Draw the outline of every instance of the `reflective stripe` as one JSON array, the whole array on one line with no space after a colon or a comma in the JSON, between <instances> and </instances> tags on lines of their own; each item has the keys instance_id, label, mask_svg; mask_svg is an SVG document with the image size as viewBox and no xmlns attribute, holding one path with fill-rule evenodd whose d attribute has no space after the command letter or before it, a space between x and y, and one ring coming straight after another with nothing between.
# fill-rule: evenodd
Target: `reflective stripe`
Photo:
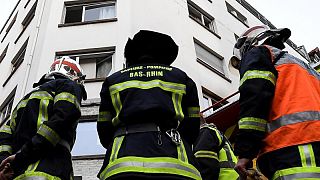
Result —
<instances>
[{"instance_id":1,"label":"reflective stripe","mask_svg":"<svg viewBox=\"0 0 320 180\"><path fill-rule=\"evenodd\" d=\"M246 80L251 79L259 78L261 79L265 79L269 81L270 81L274 86L276 82L276 78L275 76L272 72L268 71L251 70L250 70L246 72L243 76L240 81L240 87Z\"/></svg>"},{"instance_id":2,"label":"reflective stripe","mask_svg":"<svg viewBox=\"0 0 320 180\"><path fill-rule=\"evenodd\" d=\"M181 105L182 99L182 94L173 93L172 95L172 99L175 111L176 112L175 119L179 121L177 122L180 123L184 118L184 116Z\"/></svg>"},{"instance_id":3,"label":"reflective stripe","mask_svg":"<svg viewBox=\"0 0 320 180\"><path fill-rule=\"evenodd\" d=\"M290 168L276 171L276 172L273 177L272 180L284 180L303 179L319 179L320 177L320 167L293 167L295 168Z\"/></svg>"},{"instance_id":4,"label":"reflective stripe","mask_svg":"<svg viewBox=\"0 0 320 180\"><path fill-rule=\"evenodd\" d=\"M239 129L248 129L260 131L265 132L266 130L267 120L265 120L260 118L248 117L244 117L246 118L241 118L239 122Z\"/></svg>"},{"instance_id":5,"label":"reflective stripe","mask_svg":"<svg viewBox=\"0 0 320 180\"><path fill-rule=\"evenodd\" d=\"M116 112L116 116L112 119L112 123L115 127L116 126L120 123L119 117L120 111L122 108L122 104L120 98L120 94L118 93L111 95L112 102L115 110Z\"/></svg>"},{"instance_id":6,"label":"reflective stripe","mask_svg":"<svg viewBox=\"0 0 320 180\"><path fill-rule=\"evenodd\" d=\"M80 109L80 104L77 98L72 94L67 92L63 92L55 96L54 100L54 104L58 102L59 101L67 101L75 105L77 109L81 110Z\"/></svg>"},{"instance_id":7,"label":"reflective stripe","mask_svg":"<svg viewBox=\"0 0 320 180\"><path fill-rule=\"evenodd\" d=\"M111 113L108 111L103 111L99 112L98 118L98 122L104 122L111 121Z\"/></svg>"},{"instance_id":8,"label":"reflective stripe","mask_svg":"<svg viewBox=\"0 0 320 180\"><path fill-rule=\"evenodd\" d=\"M29 165L26 171L27 172L34 172L38 166L38 165L40 161L39 159L37 162Z\"/></svg>"},{"instance_id":9,"label":"reflective stripe","mask_svg":"<svg viewBox=\"0 0 320 180\"><path fill-rule=\"evenodd\" d=\"M12 147L9 145L1 145L0 148L0 152L9 152L11 155L12 151Z\"/></svg>"},{"instance_id":10,"label":"reflective stripe","mask_svg":"<svg viewBox=\"0 0 320 180\"><path fill-rule=\"evenodd\" d=\"M123 143L124 136L119 136L121 137L116 137L114 138L114 142L112 148L111 156L110 157L109 164L116 160L118 153L121 147L122 141Z\"/></svg>"},{"instance_id":11,"label":"reflective stripe","mask_svg":"<svg viewBox=\"0 0 320 180\"><path fill-rule=\"evenodd\" d=\"M46 99L42 99L41 101L40 99L39 110L39 111L37 123L37 129L39 129L41 124L45 121L48 121L48 109L47 109L49 102L50 101Z\"/></svg>"},{"instance_id":12,"label":"reflective stripe","mask_svg":"<svg viewBox=\"0 0 320 180\"><path fill-rule=\"evenodd\" d=\"M30 99L25 99L27 100L23 100L19 102L15 108L12 113L10 122L10 126L12 130L15 130L16 124L16 120L15 122L17 115L17 111L21 108L25 107L27 104L29 100Z\"/></svg>"},{"instance_id":13,"label":"reflective stripe","mask_svg":"<svg viewBox=\"0 0 320 180\"><path fill-rule=\"evenodd\" d=\"M34 92L30 95L28 99L39 99L43 100L45 99L49 100L53 100L53 97L46 91L37 91L35 92Z\"/></svg>"},{"instance_id":14,"label":"reflective stripe","mask_svg":"<svg viewBox=\"0 0 320 180\"><path fill-rule=\"evenodd\" d=\"M236 163L231 161L221 161L223 162L219 162L220 169L221 168L232 168L233 169L235 167Z\"/></svg>"},{"instance_id":15,"label":"reflective stripe","mask_svg":"<svg viewBox=\"0 0 320 180\"><path fill-rule=\"evenodd\" d=\"M267 129L269 133L283 126L303 122L315 120L320 120L320 112L318 111L307 111L303 112L300 112L292 114L285 115L277 119L272 121L272 122L267 124Z\"/></svg>"},{"instance_id":16,"label":"reflective stripe","mask_svg":"<svg viewBox=\"0 0 320 180\"><path fill-rule=\"evenodd\" d=\"M200 107L191 107L187 108L188 113L188 117L193 118L199 118L200 116L199 111L200 113Z\"/></svg>"},{"instance_id":17,"label":"reflective stripe","mask_svg":"<svg viewBox=\"0 0 320 180\"><path fill-rule=\"evenodd\" d=\"M62 180L59 177L53 176L43 172L25 172L25 173L20 175L13 180Z\"/></svg>"},{"instance_id":18,"label":"reflective stripe","mask_svg":"<svg viewBox=\"0 0 320 180\"><path fill-rule=\"evenodd\" d=\"M178 146L177 144L177 147L178 159L185 163L188 163L188 160L186 152L185 147L182 141L181 142Z\"/></svg>"},{"instance_id":19,"label":"reflective stripe","mask_svg":"<svg viewBox=\"0 0 320 180\"><path fill-rule=\"evenodd\" d=\"M41 124L39 129L38 129L37 133L41 135L45 138L51 143L55 146L60 140L61 139L59 135L52 129L46 125L45 124Z\"/></svg>"},{"instance_id":20,"label":"reflective stripe","mask_svg":"<svg viewBox=\"0 0 320 180\"><path fill-rule=\"evenodd\" d=\"M147 81L140 81L136 80L128 81L110 86L109 88L111 95L118 93L126 89L130 88L147 89L156 88L160 88L166 91L172 92L174 93L185 94L186 92L186 86L183 84L174 83L170 82L167 82L156 79L157 80Z\"/></svg>"},{"instance_id":21,"label":"reflective stripe","mask_svg":"<svg viewBox=\"0 0 320 180\"><path fill-rule=\"evenodd\" d=\"M0 128L0 132L8 134L12 134L12 132L10 126L9 126L5 124L6 125L4 125Z\"/></svg>"},{"instance_id":22,"label":"reflective stripe","mask_svg":"<svg viewBox=\"0 0 320 180\"><path fill-rule=\"evenodd\" d=\"M100 175L100 179L104 180L112 176L120 173L129 172L155 173L166 174L171 174L188 177L194 179L200 180L201 178L199 171L194 167L190 164L184 163L177 159L168 157L156 157L158 158L150 157L146 158L140 157L124 157L118 159L112 163L107 166Z\"/></svg>"},{"instance_id":23,"label":"reflective stripe","mask_svg":"<svg viewBox=\"0 0 320 180\"><path fill-rule=\"evenodd\" d=\"M305 145L299 145L298 147L300 155L302 166L303 167L309 167L311 166L316 167L315 158L315 157L312 146L311 144L307 144Z\"/></svg>"},{"instance_id":24,"label":"reflective stripe","mask_svg":"<svg viewBox=\"0 0 320 180\"><path fill-rule=\"evenodd\" d=\"M211 151L199 150L201 151L198 151L194 154L196 158L211 158L215 159L219 161L218 156L219 155L215 152Z\"/></svg>"}]
</instances>

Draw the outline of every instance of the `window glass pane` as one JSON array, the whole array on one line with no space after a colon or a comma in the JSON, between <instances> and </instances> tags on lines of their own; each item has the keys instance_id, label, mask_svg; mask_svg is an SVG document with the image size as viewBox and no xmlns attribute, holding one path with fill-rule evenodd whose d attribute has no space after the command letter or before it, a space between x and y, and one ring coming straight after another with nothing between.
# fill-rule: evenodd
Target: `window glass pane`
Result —
<instances>
[{"instance_id":1,"label":"window glass pane","mask_svg":"<svg viewBox=\"0 0 320 180\"><path fill-rule=\"evenodd\" d=\"M96 128L96 122L82 122L84 123L79 123L77 129L77 135L76 139L75 144L71 152L73 156L93 155L101 154L105 154L105 150L100 143L100 142Z\"/></svg>"},{"instance_id":2,"label":"window glass pane","mask_svg":"<svg viewBox=\"0 0 320 180\"><path fill-rule=\"evenodd\" d=\"M83 7L81 6L74 6L72 7L66 7L65 23L71 23L78 22L82 22L82 11Z\"/></svg>"},{"instance_id":3,"label":"window glass pane","mask_svg":"<svg viewBox=\"0 0 320 180\"><path fill-rule=\"evenodd\" d=\"M13 98L11 99L10 99L8 103L0 110L0 122L1 122L9 117L12 109L13 102Z\"/></svg>"},{"instance_id":4,"label":"window glass pane","mask_svg":"<svg viewBox=\"0 0 320 180\"><path fill-rule=\"evenodd\" d=\"M202 24L202 22L201 13L199 12L194 8L190 5L188 5L189 15Z\"/></svg>"},{"instance_id":5,"label":"window glass pane","mask_svg":"<svg viewBox=\"0 0 320 180\"><path fill-rule=\"evenodd\" d=\"M204 20L204 25L209 29L213 31L214 31L213 20L208 18L209 17L203 16Z\"/></svg>"},{"instance_id":6,"label":"window glass pane","mask_svg":"<svg viewBox=\"0 0 320 180\"><path fill-rule=\"evenodd\" d=\"M103 59L97 59L96 66L96 78L104 78L108 76L112 68L112 57L111 55Z\"/></svg>"},{"instance_id":7,"label":"window glass pane","mask_svg":"<svg viewBox=\"0 0 320 180\"><path fill-rule=\"evenodd\" d=\"M89 6L85 8L85 12L84 21L89 21L105 19L114 18L115 16L115 6L113 5L109 5L103 4L105 5L101 5Z\"/></svg>"},{"instance_id":8,"label":"window glass pane","mask_svg":"<svg viewBox=\"0 0 320 180\"><path fill-rule=\"evenodd\" d=\"M205 49L201 46L196 43L195 42L195 46L196 54L197 58L205 62L209 65L213 67L217 70L221 72L222 73L224 73L223 68L223 61L207 50Z\"/></svg>"}]
</instances>

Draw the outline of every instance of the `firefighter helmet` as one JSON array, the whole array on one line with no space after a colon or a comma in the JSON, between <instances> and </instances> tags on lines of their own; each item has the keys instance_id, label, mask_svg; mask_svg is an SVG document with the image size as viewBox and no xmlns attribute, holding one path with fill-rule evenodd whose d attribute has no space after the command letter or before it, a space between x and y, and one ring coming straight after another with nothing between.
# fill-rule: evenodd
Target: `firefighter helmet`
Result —
<instances>
[{"instance_id":1,"label":"firefighter helmet","mask_svg":"<svg viewBox=\"0 0 320 180\"><path fill-rule=\"evenodd\" d=\"M172 38L168 35L157 32L146 30L141 30L136 34L134 35L133 40L129 38L126 44L125 49L124 55L126 59L128 66L135 64L151 62L152 63L159 63L169 65L176 59L178 52L178 47Z\"/></svg>"},{"instance_id":2,"label":"firefighter helmet","mask_svg":"<svg viewBox=\"0 0 320 180\"><path fill-rule=\"evenodd\" d=\"M252 47L256 45L260 45L264 44L273 46L280 49L284 49L285 47L284 42L290 37L291 33L291 32L288 28L274 29L270 29L268 26L264 25L258 25L260 26L255 26L250 28L247 30L238 38L233 50L233 55L230 60L233 67L237 68L238 70L240 63L241 59L245 53L249 51Z\"/></svg>"},{"instance_id":3,"label":"firefighter helmet","mask_svg":"<svg viewBox=\"0 0 320 180\"><path fill-rule=\"evenodd\" d=\"M67 56L63 56L63 57L56 59L52 64L49 71L46 75L47 78L49 78L55 75L62 76L74 81L82 85L85 78L85 75L83 75L83 71L79 63Z\"/></svg>"}]
</instances>

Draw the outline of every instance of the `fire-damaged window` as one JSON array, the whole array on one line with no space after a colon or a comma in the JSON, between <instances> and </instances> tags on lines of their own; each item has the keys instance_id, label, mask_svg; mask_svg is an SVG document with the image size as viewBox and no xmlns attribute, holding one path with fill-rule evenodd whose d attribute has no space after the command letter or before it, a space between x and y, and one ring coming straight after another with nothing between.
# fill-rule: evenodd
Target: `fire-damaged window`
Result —
<instances>
[{"instance_id":1,"label":"fire-damaged window","mask_svg":"<svg viewBox=\"0 0 320 180\"><path fill-rule=\"evenodd\" d=\"M70 23L86 22L103 20L107 19L111 19L116 17L116 11L115 7L116 3L115 1L94 1L91 3L72 3L72 1L70 2L65 2L65 15L64 22L65 24Z\"/></svg>"}]
</instances>

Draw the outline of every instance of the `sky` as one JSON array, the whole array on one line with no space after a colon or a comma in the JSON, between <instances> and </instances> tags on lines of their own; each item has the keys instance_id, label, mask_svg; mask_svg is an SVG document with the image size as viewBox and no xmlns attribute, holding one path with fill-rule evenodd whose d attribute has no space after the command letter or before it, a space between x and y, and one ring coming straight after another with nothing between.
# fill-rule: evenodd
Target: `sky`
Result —
<instances>
[{"instance_id":1,"label":"sky","mask_svg":"<svg viewBox=\"0 0 320 180\"><path fill-rule=\"evenodd\" d=\"M316 47L320 47L320 22L319 24L320 17L320 13L318 13L320 5L320 0L308 0L304 1L298 0L245 0L250 4L264 16L274 25L278 28L286 27L291 29L292 34L290 38L294 43L298 46L304 45L308 52ZM5 22L16 4L18 0L1 0L0 11L0 29L2 28Z\"/></svg>"}]
</instances>

